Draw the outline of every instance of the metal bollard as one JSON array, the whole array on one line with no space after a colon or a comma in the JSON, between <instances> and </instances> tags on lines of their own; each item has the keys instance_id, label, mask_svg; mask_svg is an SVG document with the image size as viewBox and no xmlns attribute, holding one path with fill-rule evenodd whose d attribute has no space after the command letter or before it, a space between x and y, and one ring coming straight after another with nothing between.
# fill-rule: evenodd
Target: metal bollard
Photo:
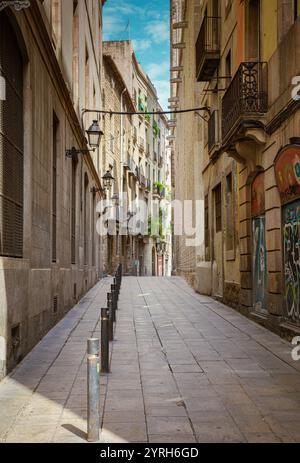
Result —
<instances>
[{"instance_id":1,"label":"metal bollard","mask_svg":"<svg viewBox=\"0 0 300 463\"><path fill-rule=\"evenodd\" d=\"M111 290L113 297L113 305L114 313L117 309L118 311L118 303L117 296L116 287L115 285L111 285Z\"/></svg>"},{"instance_id":2,"label":"metal bollard","mask_svg":"<svg viewBox=\"0 0 300 463\"><path fill-rule=\"evenodd\" d=\"M109 314L109 340L112 341L113 341L114 337L114 330L113 332L114 326L114 316L112 302L112 295L113 294L109 293L107 295L107 303Z\"/></svg>"},{"instance_id":3,"label":"metal bollard","mask_svg":"<svg viewBox=\"0 0 300 463\"><path fill-rule=\"evenodd\" d=\"M92 338L87 340L87 358L88 392L87 390L88 396L87 400L88 404L88 412L87 435L87 440L90 442L95 442L99 441L100 419L100 389L99 366L99 339Z\"/></svg>"},{"instance_id":4,"label":"metal bollard","mask_svg":"<svg viewBox=\"0 0 300 463\"><path fill-rule=\"evenodd\" d=\"M104 373L109 373L109 326L108 309L106 308L102 308L101 311L101 372Z\"/></svg>"}]
</instances>

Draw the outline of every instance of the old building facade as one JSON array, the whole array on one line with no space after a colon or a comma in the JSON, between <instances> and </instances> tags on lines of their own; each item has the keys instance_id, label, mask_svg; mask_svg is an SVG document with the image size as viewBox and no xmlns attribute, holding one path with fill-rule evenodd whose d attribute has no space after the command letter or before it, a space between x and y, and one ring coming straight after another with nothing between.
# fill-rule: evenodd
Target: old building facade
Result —
<instances>
[{"instance_id":1,"label":"old building facade","mask_svg":"<svg viewBox=\"0 0 300 463\"><path fill-rule=\"evenodd\" d=\"M6 99L0 102L0 318L0 378L4 377L85 292L94 284L103 270L100 252L101 246L100 238L95 232L96 204L101 186L99 167L100 149L70 157L66 156L66 151L72 148L88 150L85 131L93 120L87 115L81 120L83 108L98 107L102 106L101 85L102 59L101 40L102 18L102 2L92 0L88 2L76 1L45 0L30 2L30 7L17 12L13 7L6 7L0 14L0 73L6 87Z\"/></svg>"},{"instance_id":2,"label":"old building facade","mask_svg":"<svg viewBox=\"0 0 300 463\"><path fill-rule=\"evenodd\" d=\"M188 102L196 107L207 107L198 121L198 132L194 127L194 135L197 140L198 181L202 184L205 215L205 242L197 257L193 255L188 259L190 268L194 275L193 282L197 291L212 295L236 307L246 315L283 335L293 335L299 328L299 277L299 198L300 158L298 78L300 54L299 49L300 6L298 1L265 0L229 1L174 1L172 21L173 58L172 103L179 108ZM178 118L173 137L175 164L175 194L183 187L180 176L183 169L188 169L185 159L180 161L180 147L186 143L190 135L187 129L183 129ZM186 101L182 96L188 78L196 84L189 96L195 100ZM175 255L180 270L183 261L177 246ZM189 55L192 77L187 70L186 63ZM198 196L191 190L190 197L194 199ZM178 162L183 163L179 171Z\"/></svg>"},{"instance_id":3,"label":"old building facade","mask_svg":"<svg viewBox=\"0 0 300 463\"><path fill-rule=\"evenodd\" d=\"M124 80L122 89L129 100L126 106L128 111L142 113L131 117L131 133L128 125L127 129L119 117L114 116L114 124L117 131L116 135L122 155L118 164L121 168L121 174L118 181L123 194L130 203L141 201L145 203L148 211L148 218L141 228L136 233L131 230L126 240L123 236L121 245L122 259L127 273L145 276L170 274L171 256L171 230L167 227L164 233L158 233L154 236L148 233L148 229L152 221L152 216L158 216L157 212L164 201L164 208L167 212L171 209L168 201L168 194L170 187L170 164L167 141L168 129L168 122L164 114L155 115L149 113L162 111L158 101L156 90L138 62L130 41L112 41L103 43L104 55L112 62ZM107 110L111 109L112 102L105 100ZM121 93L117 107L121 108Z\"/></svg>"}]
</instances>

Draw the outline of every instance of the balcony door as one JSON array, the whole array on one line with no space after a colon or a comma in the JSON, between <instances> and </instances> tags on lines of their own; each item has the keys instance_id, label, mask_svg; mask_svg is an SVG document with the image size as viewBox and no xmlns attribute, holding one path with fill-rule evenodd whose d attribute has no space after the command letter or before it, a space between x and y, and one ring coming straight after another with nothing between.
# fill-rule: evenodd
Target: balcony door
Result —
<instances>
[{"instance_id":1,"label":"balcony door","mask_svg":"<svg viewBox=\"0 0 300 463\"><path fill-rule=\"evenodd\" d=\"M246 17L246 34L245 38L246 42L245 45L246 53L246 57L247 61L260 61L260 29L261 31L260 22L260 0L250 0L247 6Z\"/></svg>"}]
</instances>

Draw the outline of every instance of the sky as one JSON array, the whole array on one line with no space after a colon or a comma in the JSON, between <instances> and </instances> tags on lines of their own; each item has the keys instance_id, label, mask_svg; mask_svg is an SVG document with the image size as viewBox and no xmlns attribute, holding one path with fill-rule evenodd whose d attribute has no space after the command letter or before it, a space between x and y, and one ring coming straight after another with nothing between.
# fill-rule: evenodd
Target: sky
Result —
<instances>
[{"instance_id":1,"label":"sky","mask_svg":"<svg viewBox=\"0 0 300 463\"><path fill-rule=\"evenodd\" d=\"M135 53L139 62L154 84L156 88L161 106L166 110L168 109L169 87L170 51L169 35L170 7L170 0L107 0L103 9L103 18L104 40L132 40Z\"/></svg>"}]
</instances>

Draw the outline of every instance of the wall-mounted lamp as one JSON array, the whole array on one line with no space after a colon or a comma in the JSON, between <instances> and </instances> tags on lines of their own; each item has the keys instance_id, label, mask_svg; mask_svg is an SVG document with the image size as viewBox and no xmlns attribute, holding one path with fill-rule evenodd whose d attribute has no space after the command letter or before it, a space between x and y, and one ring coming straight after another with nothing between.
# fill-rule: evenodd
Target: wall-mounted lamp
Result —
<instances>
[{"instance_id":1,"label":"wall-mounted lamp","mask_svg":"<svg viewBox=\"0 0 300 463\"><path fill-rule=\"evenodd\" d=\"M104 188L106 189L110 189L112 186L115 179L114 178L109 170L104 174L104 176L102 177Z\"/></svg>"},{"instance_id":2,"label":"wall-mounted lamp","mask_svg":"<svg viewBox=\"0 0 300 463\"><path fill-rule=\"evenodd\" d=\"M101 137L104 135L102 130L100 128L97 120L93 120L93 122L89 129L86 132L88 136L88 141L90 146L95 149L99 147L100 145Z\"/></svg>"},{"instance_id":3,"label":"wall-mounted lamp","mask_svg":"<svg viewBox=\"0 0 300 463\"><path fill-rule=\"evenodd\" d=\"M93 151L100 146L100 141L103 134L102 130L100 128L97 120L94 120L92 124L88 130L86 131L88 138L88 142L92 149L91 150L85 149L75 149L77 148L73 147L70 149L66 150L66 156L70 158L75 158L80 154L85 155L92 151Z\"/></svg>"}]
</instances>

